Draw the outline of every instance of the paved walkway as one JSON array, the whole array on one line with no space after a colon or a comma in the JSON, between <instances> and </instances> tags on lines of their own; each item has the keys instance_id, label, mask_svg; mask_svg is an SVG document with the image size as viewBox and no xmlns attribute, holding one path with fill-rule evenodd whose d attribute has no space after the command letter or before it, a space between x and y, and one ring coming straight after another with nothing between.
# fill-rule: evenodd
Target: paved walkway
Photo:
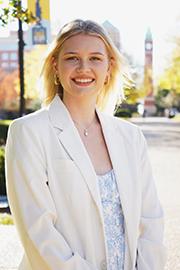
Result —
<instances>
[{"instance_id":1,"label":"paved walkway","mask_svg":"<svg viewBox=\"0 0 180 270\"><path fill-rule=\"evenodd\" d=\"M15 226L11 225L6 225L8 226L2 225L0 227L0 270L12 270L17 269L17 267L21 259L22 255L22 248L16 231Z\"/></svg>"},{"instance_id":2,"label":"paved walkway","mask_svg":"<svg viewBox=\"0 0 180 270\"><path fill-rule=\"evenodd\" d=\"M159 197L164 209L165 215L165 242L168 252L168 262L167 260L166 270L180 270L180 123L174 123L168 119L155 119L155 121L152 119L139 119L136 121L136 125L140 125L147 139L149 147L149 153L157 186ZM16 270L22 255L22 248L16 233L15 226L0 226L0 270Z\"/></svg>"}]
</instances>

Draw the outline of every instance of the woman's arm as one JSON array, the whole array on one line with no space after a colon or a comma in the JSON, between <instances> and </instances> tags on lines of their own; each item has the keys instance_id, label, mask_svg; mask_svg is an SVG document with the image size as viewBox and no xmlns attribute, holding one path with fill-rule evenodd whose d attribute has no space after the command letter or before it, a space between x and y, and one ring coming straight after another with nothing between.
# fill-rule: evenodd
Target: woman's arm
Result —
<instances>
[{"instance_id":1,"label":"woman's arm","mask_svg":"<svg viewBox=\"0 0 180 270\"><path fill-rule=\"evenodd\" d=\"M95 270L91 265L77 254L73 254L73 251L62 236L56 229L54 225L56 220L56 210L47 184L46 163L41 141L41 136L36 134L37 132L32 130L36 127L30 127L21 120L17 120L10 125L6 148L6 170L7 192L11 210L24 248L33 270L89 270Z\"/></svg>"},{"instance_id":2,"label":"woman's arm","mask_svg":"<svg viewBox=\"0 0 180 270\"><path fill-rule=\"evenodd\" d=\"M160 270L164 269L166 257L165 249L163 245L163 234L164 230L163 217L163 212L158 198L156 189L152 174L152 171L147 151L147 146L146 141L144 137L140 131L140 142L139 149L141 149L141 158L140 165L141 163L140 172L142 184L142 206L141 210L140 231L140 235L138 240L137 261L137 270Z\"/></svg>"}]
</instances>

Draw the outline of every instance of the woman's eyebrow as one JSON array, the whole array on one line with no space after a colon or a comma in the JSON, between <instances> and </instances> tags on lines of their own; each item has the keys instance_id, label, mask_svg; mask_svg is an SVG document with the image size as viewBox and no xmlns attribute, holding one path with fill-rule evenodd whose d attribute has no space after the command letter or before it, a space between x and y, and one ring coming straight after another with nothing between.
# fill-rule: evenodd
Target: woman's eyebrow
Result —
<instances>
[{"instance_id":1,"label":"woman's eyebrow","mask_svg":"<svg viewBox=\"0 0 180 270\"><path fill-rule=\"evenodd\" d=\"M73 54L78 54L78 52L73 52L69 51L71 52L65 52L64 55Z\"/></svg>"},{"instance_id":2,"label":"woman's eyebrow","mask_svg":"<svg viewBox=\"0 0 180 270\"><path fill-rule=\"evenodd\" d=\"M74 54L78 54L78 52L74 52L70 51L68 52L64 52L64 55ZM89 54L95 54L104 56L104 54L100 52L92 52Z\"/></svg>"},{"instance_id":3,"label":"woman's eyebrow","mask_svg":"<svg viewBox=\"0 0 180 270\"><path fill-rule=\"evenodd\" d=\"M103 53L99 52L93 52L90 54L94 54L105 55Z\"/></svg>"}]
</instances>

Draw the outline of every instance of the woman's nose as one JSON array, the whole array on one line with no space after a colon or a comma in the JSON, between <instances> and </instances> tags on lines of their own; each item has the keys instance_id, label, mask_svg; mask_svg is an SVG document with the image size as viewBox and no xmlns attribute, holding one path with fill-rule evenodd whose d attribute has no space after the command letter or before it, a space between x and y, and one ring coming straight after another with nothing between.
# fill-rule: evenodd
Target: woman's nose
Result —
<instances>
[{"instance_id":1,"label":"woman's nose","mask_svg":"<svg viewBox=\"0 0 180 270\"><path fill-rule=\"evenodd\" d=\"M78 64L77 70L80 72L86 70L90 70L90 66L87 60L83 60L81 59Z\"/></svg>"}]
</instances>

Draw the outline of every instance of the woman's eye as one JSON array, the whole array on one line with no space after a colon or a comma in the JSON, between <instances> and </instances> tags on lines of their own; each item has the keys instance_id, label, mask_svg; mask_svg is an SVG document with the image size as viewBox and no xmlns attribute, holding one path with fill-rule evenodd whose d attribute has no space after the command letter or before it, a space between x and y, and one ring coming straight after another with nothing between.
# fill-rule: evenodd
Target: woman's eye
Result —
<instances>
[{"instance_id":1,"label":"woman's eye","mask_svg":"<svg viewBox=\"0 0 180 270\"><path fill-rule=\"evenodd\" d=\"M66 58L67 61L78 61L78 58L74 56Z\"/></svg>"},{"instance_id":2,"label":"woman's eye","mask_svg":"<svg viewBox=\"0 0 180 270\"><path fill-rule=\"evenodd\" d=\"M91 57L91 60L94 61L101 61L101 58L99 57Z\"/></svg>"}]
</instances>

